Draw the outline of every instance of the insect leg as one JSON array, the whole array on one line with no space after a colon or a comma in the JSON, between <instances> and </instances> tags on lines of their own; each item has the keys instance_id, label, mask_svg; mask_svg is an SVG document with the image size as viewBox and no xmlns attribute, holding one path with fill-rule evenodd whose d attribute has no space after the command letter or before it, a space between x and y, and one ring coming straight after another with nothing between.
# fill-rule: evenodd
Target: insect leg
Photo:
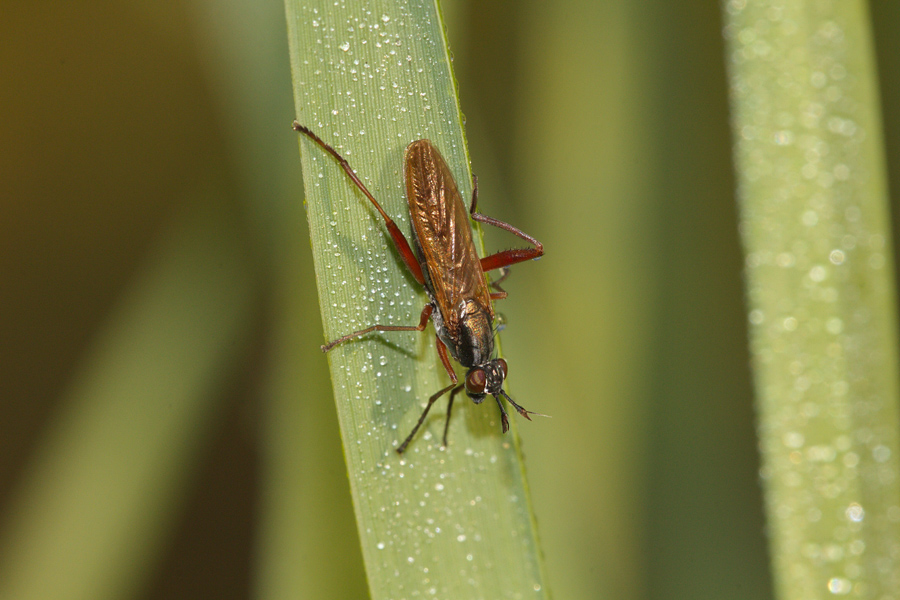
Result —
<instances>
[{"instance_id":1,"label":"insect leg","mask_svg":"<svg viewBox=\"0 0 900 600\"><path fill-rule=\"evenodd\" d=\"M448 402L447 412L444 431L443 438L443 445L445 448L448 444L448 436L449 426L452 408L455 396L459 392L464 388L464 384L459 384L451 391Z\"/></svg>"},{"instance_id":2,"label":"insect leg","mask_svg":"<svg viewBox=\"0 0 900 600\"><path fill-rule=\"evenodd\" d=\"M502 431L504 434L508 432L509 428L508 414L503 405L500 399L495 395L494 397L500 409L501 413Z\"/></svg>"},{"instance_id":3,"label":"insect leg","mask_svg":"<svg viewBox=\"0 0 900 600\"><path fill-rule=\"evenodd\" d=\"M531 421L530 415L540 416L544 417L548 417L549 415L538 413L531 411L525 409L514 401L505 391L501 390L500 392L512 406L516 409L519 414L530 421ZM496 397L499 403L499 398Z\"/></svg>"},{"instance_id":4,"label":"insect leg","mask_svg":"<svg viewBox=\"0 0 900 600\"><path fill-rule=\"evenodd\" d=\"M328 352L337 345L349 340L366 334L375 331L423 331L426 326L434 308L432 304L428 304L424 307L420 317L420 323L416 326L402 326L374 325L362 330L345 335L320 347L323 352Z\"/></svg>"},{"instance_id":5,"label":"insect leg","mask_svg":"<svg viewBox=\"0 0 900 600\"><path fill-rule=\"evenodd\" d=\"M485 272L504 267L531 259L537 258L543 255L543 246L539 241L513 226L509 224L476 212L478 192L477 177L473 176L473 192L470 213L471 218L478 222L488 224L505 230L534 245L534 249L512 249L499 252L481 259L481 266ZM507 297L501 288L494 287L504 296L492 294L492 299L501 299ZM497 283L506 278L505 273Z\"/></svg>"},{"instance_id":6,"label":"insect leg","mask_svg":"<svg viewBox=\"0 0 900 600\"><path fill-rule=\"evenodd\" d=\"M449 390L455 386L459 389L462 385L457 386L458 378L453 370L448 358L446 348L440 338L436 338L437 350L443 364L451 379L450 385L440 390L430 397L427 405L410 434L397 449L398 454L402 454L415 435L425 419L430 409L434 402ZM446 438L446 425L445 427L445 440ZM451 404L453 396L454 392L451 396Z\"/></svg>"},{"instance_id":7,"label":"insect leg","mask_svg":"<svg viewBox=\"0 0 900 600\"><path fill-rule=\"evenodd\" d=\"M470 207L470 215L474 215L476 212L478 192L477 176L473 175L473 190L472 201Z\"/></svg>"},{"instance_id":8,"label":"insect leg","mask_svg":"<svg viewBox=\"0 0 900 600\"><path fill-rule=\"evenodd\" d=\"M504 291L499 284L506 280L510 273L510 269L507 267L500 267L500 277L497 279L491 282L490 286L498 291L502 292Z\"/></svg>"},{"instance_id":9,"label":"insect leg","mask_svg":"<svg viewBox=\"0 0 900 600\"><path fill-rule=\"evenodd\" d=\"M500 285L509 275L510 269L507 267L500 267L500 277L490 283L490 286L498 291L490 293L491 300L498 300L507 298L507 293Z\"/></svg>"},{"instance_id":10,"label":"insect leg","mask_svg":"<svg viewBox=\"0 0 900 600\"><path fill-rule=\"evenodd\" d=\"M458 380L448 357L446 347L440 339L439 337L436 337L437 347L438 353L444 367L453 383L456 384Z\"/></svg>"},{"instance_id":11,"label":"insect leg","mask_svg":"<svg viewBox=\"0 0 900 600\"><path fill-rule=\"evenodd\" d=\"M308 128L294 121L293 129L306 135L336 159L345 172L353 182L371 202L383 218L394 243L405 263L419 284L424 284L424 277L420 266L406 238L393 221L386 213L378 202L354 172L348 162L332 147L326 143Z\"/></svg>"},{"instance_id":12,"label":"insect leg","mask_svg":"<svg viewBox=\"0 0 900 600\"><path fill-rule=\"evenodd\" d=\"M448 386L440 390L430 397L428 403L413 429L409 435L400 446L396 450L398 454L402 454L405 450L423 423L430 409L434 402L449 390L454 387L455 383L453 383Z\"/></svg>"},{"instance_id":13,"label":"insect leg","mask_svg":"<svg viewBox=\"0 0 900 600\"><path fill-rule=\"evenodd\" d=\"M511 225L479 213L475 213L471 215L474 220L501 228L533 244L535 248L512 249L501 251L481 259L481 266L485 272L543 256L543 246L539 241Z\"/></svg>"}]
</instances>

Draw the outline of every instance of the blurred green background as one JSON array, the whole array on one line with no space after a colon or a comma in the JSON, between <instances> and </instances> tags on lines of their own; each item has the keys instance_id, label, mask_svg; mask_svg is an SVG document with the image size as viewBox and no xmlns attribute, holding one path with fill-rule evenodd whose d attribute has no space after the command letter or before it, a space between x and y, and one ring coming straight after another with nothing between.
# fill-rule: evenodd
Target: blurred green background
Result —
<instances>
[{"instance_id":1,"label":"blurred green background","mask_svg":"<svg viewBox=\"0 0 900 600\"><path fill-rule=\"evenodd\" d=\"M360 598L367 594L327 371L300 186L283 5L242 1L4 3L0 23L0 442L0 598ZM503 335L512 388L525 405L554 418L519 424L551 591L558 598L771 598L754 432L719 5L641 0L483 3L447 0L443 5L474 168L479 177L481 210L535 235L548 249L543 260L514 268L501 309L509 323ZM898 174L897 66L900 7L873 4L891 181ZM515 241L489 230L487 248L509 247Z\"/></svg>"}]
</instances>

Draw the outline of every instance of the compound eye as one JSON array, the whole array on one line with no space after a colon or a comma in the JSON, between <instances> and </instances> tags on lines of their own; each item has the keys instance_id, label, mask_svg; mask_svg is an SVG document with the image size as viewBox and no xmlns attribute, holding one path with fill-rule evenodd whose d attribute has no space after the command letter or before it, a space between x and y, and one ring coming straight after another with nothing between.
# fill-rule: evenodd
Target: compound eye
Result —
<instances>
[{"instance_id":1,"label":"compound eye","mask_svg":"<svg viewBox=\"0 0 900 600\"><path fill-rule=\"evenodd\" d=\"M485 394L486 380L486 376L484 370L480 368L474 369L469 372L466 377L466 386L467 392L474 394L481 395Z\"/></svg>"},{"instance_id":2,"label":"compound eye","mask_svg":"<svg viewBox=\"0 0 900 600\"><path fill-rule=\"evenodd\" d=\"M500 370L502 374L502 379L505 380L507 376L508 371L508 367L507 362L501 358L496 360L496 363Z\"/></svg>"}]
</instances>

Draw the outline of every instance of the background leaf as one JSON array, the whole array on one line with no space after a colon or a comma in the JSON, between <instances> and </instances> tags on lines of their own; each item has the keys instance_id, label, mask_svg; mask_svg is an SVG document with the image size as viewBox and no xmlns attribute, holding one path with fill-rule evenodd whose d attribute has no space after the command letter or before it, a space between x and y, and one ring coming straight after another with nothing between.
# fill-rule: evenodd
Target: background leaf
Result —
<instances>
[{"instance_id":1,"label":"background leaf","mask_svg":"<svg viewBox=\"0 0 900 600\"><path fill-rule=\"evenodd\" d=\"M812 7L790 2L761 20L766 8L727 4L735 137L746 261L754 369L760 417L760 439L776 588L782 597L825 597L848 594L875 599L894 593L900 583L898 437L897 311L879 108L866 3L823 3Z\"/></svg>"}]
</instances>

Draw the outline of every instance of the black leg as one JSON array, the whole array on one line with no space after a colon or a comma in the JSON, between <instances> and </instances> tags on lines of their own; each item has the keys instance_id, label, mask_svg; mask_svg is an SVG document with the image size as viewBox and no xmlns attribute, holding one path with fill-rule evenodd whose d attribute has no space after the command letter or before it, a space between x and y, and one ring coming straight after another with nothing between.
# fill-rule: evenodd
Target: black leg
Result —
<instances>
[{"instance_id":1,"label":"black leg","mask_svg":"<svg viewBox=\"0 0 900 600\"><path fill-rule=\"evenodd\" d=\"M508 415L499 397L495 395L494 397L501 411L502 431L504 434L508 432L509 428L509 424Z\"/></svg>"},{"instance_id":2,"label":"black leg","mask_svg":"<svg viewBox=\"0 0 900 600\"><path fill-rule=\"evenodd\" d=\"M446 419L443 437L443 445L445 448L448 444L448 436L449 426L452 408L455 397L457 393L461 391L464 387L464 385L460 384L451 391L449 398L447 410Z\"/></svg>"},{"instance_id":3,"label":"black leg","mask_svg":"<svg viewBox=\"0 0 900 600\"><path fill-rule=\"evenodd\" d=\"M405 450L423 423L430 409L436 400L452 388L454 387L455 383L452 383L430 397L428 402L417 423L409 435L400 446L396 450L398 454L402 454Z\"/></svg>"}]
</instances>

